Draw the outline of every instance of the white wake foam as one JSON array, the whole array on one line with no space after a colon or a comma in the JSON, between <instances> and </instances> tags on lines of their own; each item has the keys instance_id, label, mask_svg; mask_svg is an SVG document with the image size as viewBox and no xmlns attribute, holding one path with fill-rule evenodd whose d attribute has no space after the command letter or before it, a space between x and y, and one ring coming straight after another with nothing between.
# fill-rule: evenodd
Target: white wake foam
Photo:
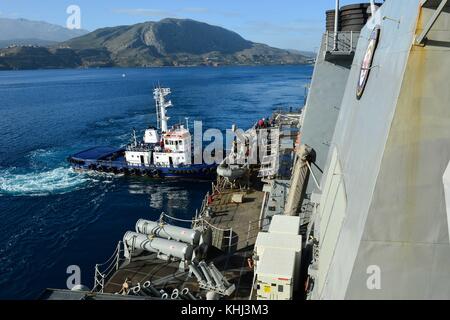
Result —
<instances>
[{"instance_id":1,"label":"white wake foam","mask_svg":"<svg viewBox=\"0 0 450 320\"><path fill-rule=\"evenodd\" d=\"M69 192L82 187L86 187L89 183L95 180L92 177L74 172L71 168L60 167L55 169L41 172L17 173L15 169L9 169L0 171L0 195L31 196L43 196L51 194L60 194Z\"/></svg>"}]
</instances>

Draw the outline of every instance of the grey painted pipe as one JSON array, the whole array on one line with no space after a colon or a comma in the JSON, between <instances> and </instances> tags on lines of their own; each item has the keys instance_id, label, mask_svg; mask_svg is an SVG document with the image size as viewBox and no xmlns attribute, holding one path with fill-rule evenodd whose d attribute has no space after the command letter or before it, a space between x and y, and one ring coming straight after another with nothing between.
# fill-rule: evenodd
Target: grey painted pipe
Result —
<instances>
[{"instance_id":1,"label":"grey painted pipe","mask_svg":"<svg viewBox=\"0 0 450 320\"><path fill-rule=\"evenodd\" d=\"M130 290L134 293L133 294L137 296L142 295L141 289L139 285L138 285L134 287Z\"/></svg>"},{"instance_id":2,"label":"grey painted pipe","mask_svg":"<svg viewBox=\"0 0 450 320\"><path fill-rule=\"evenodd\" d=\"M168 239L172 239L193 245L195 246L199 244L201 235L199 231L191 229L165 224L162 225L158 222L151 221L143 219L139 219L136 224L136 232L148 235L152 235L163 238Z\"/></svg>"},{"instance_id":3,"label":"grey painted pipe","mask_svg":"<svg viewBox=\"0 0 450 320\"><path fill-rule=\"evenodd\" d=\"M152 295L156 297L161 297L162 294L152 286L150 281L146 281L143 285L143 289L144 288L151 292Z\"/></svg>"},{"instance_id":4,"label":"grey painted pipe","mask_svg":"<svg viewBox=\"0 0 450 320\"><path fill-rule=\"evenodd\" d=\"M185 288L183 289L182 290L180 295L183 299L188 300L198 300L195 296L190 293L189 288Z\"/></svg>"},{"instance_id":5,"label":"grey painted pipe","mask_svg":"<svg viewBox=\"0 0 450 320\"><path fill-rule=\"evenodd\" d=\"M192 292L191 294L190 292L185 295L191 300L198 300L193 294L192 296Z\"/></svg>"},{"instance_id":6,"label":"grey painted pipe","mask_svg":"<svg viewBox=\"0 0 450 320\"><path fill-rule=\"evenodd\" d=\"M170 298L173 300L175 300L179 299L179 293L178 289L174 289L171 294Z\"/></svg>"},{"instance_id":7,"label":"grey painted pipe","mask_svg":"<svg viewBox=\"0 0 450 320\"><path fill-rule=\"evenodd\" d=\"M189 293L189 289L187 288L183 288L180 293L179 295L181 299L186 300L192 300L186 295Z\"/></svg>"},{"instance_id":8,"label":"grey painted pipe","mask_svg":"<svg viewBox=\"0 0 450 320\"><path fill-rule=\"evenodd\" d=\"M222 275L219 273L218 275L216 272L213 268L209 267L211 268L208 270L213 278L216 284L219 288L224 290L225 288L225 287L222 280Z\"/></svg>"},{"instance_id":9,"label":"grey painted pipe","mask_svg":"<svg viewBox=\"0 0 450 320\"><path fill-rule=\"evenodd\" d=\"M224 276L217 268L214 264L214 263L211 262L209 265L212 272L214 272L218 277L221 283L222 283L227 286L231 285L230 284Z\"/></svg>"},{"instance_id":10,"label":"grey painted pipe","mask_svg":"<svg viewBox=\"0 0 450 320\"><path fill-rule=\"evenodd\" d=\"M191 261L193 254L193 249L192 245L187 244L172 240L163 239L159 238L150 238L146 235L128 231L124 236L123 240L126 245L135 249L139 249L144 250L150 252L161 253L167 256L178 258L182 260Z\"/></svg>"},{"instance_id":11,"label":"grey painted pipe","mask_svg":"<svg viewBox=\"0 0 450 320\"><path fill-rule=\"evenodd\" d=\"M152 296L152 297L154 296L152 292L147 288L141 287L141 292L147 296Z\"/></svg>"},{"instance_id":12,"label":"grey painted pipe","mask_svg":"<svg viewBox=\"0 0 450 320\"><path fill-rule=\"evenodd\" d=\"M185 295L189 293L189 288L185 287L187 288L184 288L180 291L182 292L180 293Z\"/></svg>"},{"instance_id":13,"label":"grey painted pipe","mask_svg":"<svg viewBox=\"0 0 450 320\"><path fill-rule=\"evenodd\" d=\"M202 260L199 264L199 266L201 269L206 279L208 284L214 287L215 283L213 279L209 273L208 270L206 263L203 261Z\"/></svg>"},{"instance_id":14,"label":"grey painted pipe","mask_svg":"<svg viewBox=\"0 0 450 320\"><path fill-rule=\"evenodd\" d=\"M194 264L190 264L189 267L189 268L195 276L199 282L205 282L206 280L205 278L200 271Z\"/></svg>"}]
</instances>

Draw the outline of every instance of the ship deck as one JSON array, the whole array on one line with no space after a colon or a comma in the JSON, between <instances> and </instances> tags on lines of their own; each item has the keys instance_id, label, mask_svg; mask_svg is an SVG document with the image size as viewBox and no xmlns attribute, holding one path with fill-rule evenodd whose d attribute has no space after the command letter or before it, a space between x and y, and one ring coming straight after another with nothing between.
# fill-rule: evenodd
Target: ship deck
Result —
<instances>
[{"instance_id":1,"label":"ship deck","mask_svg":"<svg viewBox=\"0 0 450 320\"><path fill-rule=\"evenodd\" d=\"M217 230L223 230L224 236L222 248L227 251L231 243L231 250L240 250L250 245L254 245L259 230L261 210L264 196L264 192L253 189L248 190L225 190L213 196L212 201L209 205L211 212L211 217L205 220ZM229 238L230 230L232 234L231 242ZM239 199L239 202L232 199Z\"/></svg>"},{"instance_id":2,"label":"ship deck","mask_svg":"<svg viewBox=\"0 0 450 320\"><path fill-rule=\"evenodd\" d=\"M205 261L212 262L230 283L234 284L236 288L234 292L228 299L238 300L243 299L247 300L252 292L254 277L254 271L247 261L252 257L255 243L258 234L269 222L269 218L262 218L263 207L265 203L262 180L258 177L259 170L255 168L249 173L248 180L253 187L237 188L230 188L218 181L213 185L211 195L207 194L204 201L205 206L201 210L203 214L201 219L195 223L207 224L212 230L212 246ZM200 294L201 290L196 278L187 271L179 269L179 263L164 261L157 258L156 254L147 254L146 256L133 258L131 262L126 262L109 278L104 287L104 293L114 293L119 292L126 278L130 278L131 286L150 281L156 289L163 290L169 294L175 289L180 290L187 287L191 293L195 295ZM283 147L279 155L280 170L277 175L284 176L290 175L293 158L293 142L298 132L297 123L291 119L281 117L279 122L282 129L281 140Z\"/></svg>"},{"instance_id":3,"label":"ship deck","mask_svg":"<svg viewBox=\"0 0 450 320\"><path fill-rule=\"evenodd\" d=\"M187 287L193 295L197 295L200 291L198 283L194 276L190 276L188 271L180 271L177 262L169 262L157 259L155 254L151 254L142 260L138 259L123 265L117 270L104 287L104 293L114 294L119 292L126 278L130 279L132 286L142 284L147 281L151 281L152 285L159 290L163 290L170 295L174 289L180 290ZM238 300L243 299L248 299L250 294L253 276L253 270L248 267L246 260L248 254L252 252L252 248L246 248L232 255L224 255L223 252L215 252L214 257L206 262L214 262L215 266L219 269L228 281L236 286L236 290L229 298Z\"/></svg>"},{"instance_id":4,"label":"ship deck","mask_svg":"<svg viewBox=\"0 0 450 320\"><path fill-rule=\"evenodd\" d=\"M263 192L252 189L247 191L235 190L225 190L215 196L209 206L212 210L212 217L206 220L217 230L232 230L233 238L231 249L227 240L220 243L224 245L220 250L214 247L208 254L206 262L214 262L215 266L219 269L228 281L236 286L235 292L228 298L237 300L249 298L253 281L253 270L248 266L247 259L252 256L254 245L259 228L258 224L263 196ZM187 287L195 296L200 290L196 277L190 277L188 271L180 270L178 262L168 262L156 258L156 254L150 254L135 259L122 265L105 284L104 292L113 294L119 291L126 278L130 279L132 286L149 281L159 290L163 290L170 295L173 289L180 290ZM234 194L244 194L241 204L232 201ZM225 232L225 237L230 235Z\"/></svg>"},{"instance_id":5,"label":"ship deck","mask_svg":"<svg viewBox=\"0 0 450 320\"><path fill-rule=\"evenodd\" d=\"M123 148L119 148L108 146L97 146L77 153L71 156L70 159L80 161L89 161L87 160L95 161L108 160L116 155L121 154L124 150Z\"/></svg>"}]
</instances>

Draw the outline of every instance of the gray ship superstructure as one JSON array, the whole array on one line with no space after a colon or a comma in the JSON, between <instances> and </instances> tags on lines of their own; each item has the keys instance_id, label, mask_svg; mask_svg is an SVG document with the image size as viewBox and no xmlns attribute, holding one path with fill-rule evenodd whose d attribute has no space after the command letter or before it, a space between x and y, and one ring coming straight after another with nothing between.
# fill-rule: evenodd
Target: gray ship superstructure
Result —
<instances>
[{"instance_id":1,"label":"gray ship superstructure","mask_svg":"<svg viewBox=\"0 0 450 320\"><path fill-rule=\"evenodd\" d=\"M377 10L375 17L361 31L353 64L347 82L320 186L312 196L315 201L309 237L314 245L314 258L309 270L311 289L308 296L312 299L450 299L450 252L448 228L448 216L444 193L443 176L450 160L450 125L448 81L450 70L450 5L447 1L389 0ZM365 63L375 27L380 29L373 53L373 61L366 70L361 70ZM357 85L366 77L367 82L362 97L357 98ZM311 145L314 149L320 145Z\"/></svg>"}]
</instances>

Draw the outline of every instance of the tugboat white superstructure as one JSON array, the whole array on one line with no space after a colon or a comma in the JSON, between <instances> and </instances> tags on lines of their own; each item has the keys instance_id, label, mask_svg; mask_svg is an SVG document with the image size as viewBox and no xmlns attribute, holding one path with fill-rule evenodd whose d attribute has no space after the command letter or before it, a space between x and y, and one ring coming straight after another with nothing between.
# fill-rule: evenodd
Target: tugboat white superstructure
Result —
<instances>
[{"instance_id":1,"label":"tugboat white superstructure","mask_svg":"<svg viewBox=\"0 0 450 320\"><path fill-rule=\"evenodd\" d=\"M171 94L170 88L156 87L153 92L156 106L157 128L153 127L146 129L142 140L138 141L135 130L133 129L132 142L124 148L119 149L108 147L97 147L80 152L70 157L69 161L75 169L101 171L107 172L150 176L155 177L204 178L214 178L217 164L193 164L192 143L191 135L187 126L179 124L169 128L168 122L167 109L174 105L166 97Z\"/></svg>"}]
</instances>

